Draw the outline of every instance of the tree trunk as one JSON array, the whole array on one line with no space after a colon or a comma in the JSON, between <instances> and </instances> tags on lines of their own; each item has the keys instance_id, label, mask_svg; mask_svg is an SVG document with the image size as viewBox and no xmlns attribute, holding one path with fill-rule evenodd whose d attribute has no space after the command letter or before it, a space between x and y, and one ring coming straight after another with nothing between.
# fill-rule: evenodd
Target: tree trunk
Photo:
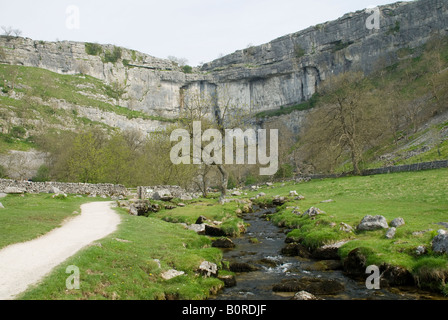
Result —
<instances>
[{"instance_id":1,"label":"tree trunk","mask_svg":"<svg viewBox=\"0 0 448 320\"><path fill-rule=\"evenodd\" d=\"M222 177L221 182L221 190L220 203L223 204L223 202L227 194L227 190L228 180L229 175L227 171L224 167L223 165L217 165L218 169L221 174Z\"/></svg>"}]
</instances>

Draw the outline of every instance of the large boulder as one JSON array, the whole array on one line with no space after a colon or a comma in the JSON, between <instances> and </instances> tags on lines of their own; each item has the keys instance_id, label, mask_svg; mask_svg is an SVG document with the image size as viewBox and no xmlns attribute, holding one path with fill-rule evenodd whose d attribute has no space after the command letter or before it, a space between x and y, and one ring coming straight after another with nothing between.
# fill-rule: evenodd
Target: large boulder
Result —
<instances>
[{"instance_id":1,"label":"large boulder","mask_svg":"<svg viewBox=\"0 0 448 320\"><path fill-rule=\"evenodd\" d=\"M387 264L383 264L379 269L382 270L381 277L381 284L385 285L396 286L414 285L414 279L411 273L406 269L402 267L398 266L392 266Z\"/></svg>"},{"instance_id":2,"label":"large boulder","mask_svg":"<svg viewBox=\"0 0 448 320\"><path fill-rule=\"evenodd\" d=\"M205 235L217 237L221 237L226 236L226 232L224 231L220 228L215 226L210 226L212 225L205 224Z\"/></svg>"},{"instance_id":3,"label":"large boulder","mask_svg":"<svg viewBox=\"0 0 448 320\"><path fill-rule=\"evenodd\" d=\"M448 235L447 233L439 232L439 234L434 237L432 243L432 248L434 252L439 253L448 253Z\"/></svg>"},{"instance_id":4,"label":"large boulder","mask_svg":"<svg viewBox=\"0 0 448 320\"><path fill-rule=\"evenodd\" d=\"M388 229L389 227L387 221L385 217L380 215L373 216L369 215L366 215L358 226L357 229L360 231L369 231L381 229Z\"/></svg>"}]
</instances>

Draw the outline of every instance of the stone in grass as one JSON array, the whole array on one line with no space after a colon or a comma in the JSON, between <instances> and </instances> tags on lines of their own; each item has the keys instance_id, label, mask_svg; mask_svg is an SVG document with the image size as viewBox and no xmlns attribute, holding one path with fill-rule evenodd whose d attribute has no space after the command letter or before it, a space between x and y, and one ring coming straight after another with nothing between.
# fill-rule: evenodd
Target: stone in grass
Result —
<instances>
[{"instance_id":1,"label":"stone in grass","mask_svg":"<svg viewBox=\"0 0 448 320\"><path fill-rule=\"evenodd\" d=\"M389 228L387 221L385 217L380 215L373 216L369 215L366 215L358 226L357 229L361 231L370 231L384 228L385 229Z\"/></svg>"},{"instance_id":2,"label":"stone in grass","mask_svg":"<svg viewBox=\"0 0 448 320\"><path fill-rule=\"evenodd\" d=\"M396 228L394 227L392 227L388 229L385 236L387 239L391 239L394 238L396 232Z\"/></svg>"},{"instance_id":3,"label":"stone in grass","mask_svg":"<svg viewBox=\"0 0 448 320\"><path fill-rule=\"evenodd\" d=\"M5 209L5 208L1 202L0 203L0 209Z\"/></svg>"},{"instance_id":4,"label":"stone in grass","mask_svg":"<svg viewBox=\"0 0 448 320\"><path fill-rule=\"evenodd\" d=\"M218 271L218 268L216 264L208 261L203 261L200 265L198 269L199 273L205 277L216 276Z\"/></svg>"},{"instance_id":5,"label":"stone in grass","mask_svg":"<svg viewBox=\"0 0 448 320\"><path fill-rule=\"evenodd\" d=\"M392 226L390 227L394 227L396 228L401 226L405 224L405 222L403 218L399 217L400 218L395 218L395 219L391 221L390 225Z\"/></svg>"},{"instance_id":6,"label":"stone in grass","mask_svg":"<svg viewBox=\"0 0 448 320\"><path fill-rule=\"evenodd\" d=\"M165 280L169 280L171 279L182 275L186 273L182 271L178 271L174 269L169 269L171 270L166 271L161 274L161 277Z\"/></svg>"}]
</instances>

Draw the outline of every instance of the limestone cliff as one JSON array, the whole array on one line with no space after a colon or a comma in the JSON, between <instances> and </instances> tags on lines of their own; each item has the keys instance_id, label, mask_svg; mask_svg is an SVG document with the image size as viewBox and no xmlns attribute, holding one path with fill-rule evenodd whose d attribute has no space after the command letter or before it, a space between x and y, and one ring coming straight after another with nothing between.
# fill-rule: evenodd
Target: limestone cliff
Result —
<instances>
[{"instance_id":1,"label":"limestone cliff","mask_svg":"<svg viewBox=\"0 0 448 320\"><path fill-rule=\"evenodd\" d=\"M372 13L364 11L347 14L337 20L314 26L302 31L279 38L265 44L244 49L206 64L198 71L188 74L168 60L160 59L132 50L120 48L120 59L108 63L105 55L114 51L115 47L111 45L101 45L99 54L88 53L85 43L71 42L45 42L22 38L0 37L0 47L3 47L4 56L1 62L44 68L55 72L69 74L83 73L123 87L126 92L119 100L120 105L154 115L174 117L179 113L182 93L193 88L217 94L219 103L223 90L242 105L248 106L255 111L267 110L297 103L309 99L323 80L330 75L350 70L362 70L367 73L375 69L379 61L390 64L397 59L397 50L404 48L414 48L425 43L434 32L446 33L448 29L448 0L422 0L413 2L401 2L380 7L380 29L368 29L365 22Z\"/></svg>"}]
</instances>

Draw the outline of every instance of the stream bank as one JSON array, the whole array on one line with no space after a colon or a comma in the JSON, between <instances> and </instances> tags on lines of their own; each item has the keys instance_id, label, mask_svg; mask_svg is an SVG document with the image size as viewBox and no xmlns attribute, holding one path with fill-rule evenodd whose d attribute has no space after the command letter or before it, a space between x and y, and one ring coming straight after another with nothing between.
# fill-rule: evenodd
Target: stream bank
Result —
<instances>
[{"instance_id":1,"label":"stream bank","mask_svg":"<svg viewBox=\"0 0 448 320\"><path fill-rule=\"evenodd\" d=\"M303 290L310 291L319 299L332 300L417 300L422 299L433 300L446 298L431 292L422 291L415 287L367 289L364 282L355 280L345 275L342 269L342 262L334 260L317 260L293 256L287 256L281 253L285 245L286 229L278 227L266 219L267 215L274 213L275 209L263 209L255 208L254 212L246 213L243 218L248 225L247 232L237 238L232 239L236 247L223 249L223 260L229 262L230 270L235 272L236 278L236 285L222 290L211 299L222 300L288 300L293 298L296 292Z\"/></svg>"}]
</instances>

